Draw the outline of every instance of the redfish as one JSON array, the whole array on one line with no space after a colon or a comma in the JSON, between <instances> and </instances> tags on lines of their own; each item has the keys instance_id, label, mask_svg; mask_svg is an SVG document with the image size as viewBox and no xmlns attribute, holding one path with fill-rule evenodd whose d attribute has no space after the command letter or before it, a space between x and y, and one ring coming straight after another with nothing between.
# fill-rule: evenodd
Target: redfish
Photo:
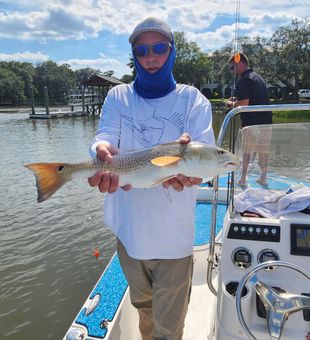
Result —
<instances>
[{"instance_id":1,"label":"redfish","mask_svg":"<svg viewBox=\"0 0 310 340\"><path fill-rule=\"evenodd\" d=\"M73 179L74 176L81 172L86 177L92 176L97 171L109 171L119 176L119 184L122 186L129 184L134 188L151 188L179 174L182 174L189 177L196 177L200 178L211 177L236 170L238 163L237 157L229 151L213 146L199 142L192 141L186 144L181 144L178 142L172 142L141 150L113 155L111 165L98 159L73 164L67 163L32 163L24 166L33 171L35 175L38 194L37 201L40 202L44 201L54 194L61 186Z\"/></svg>"}]
</instances>

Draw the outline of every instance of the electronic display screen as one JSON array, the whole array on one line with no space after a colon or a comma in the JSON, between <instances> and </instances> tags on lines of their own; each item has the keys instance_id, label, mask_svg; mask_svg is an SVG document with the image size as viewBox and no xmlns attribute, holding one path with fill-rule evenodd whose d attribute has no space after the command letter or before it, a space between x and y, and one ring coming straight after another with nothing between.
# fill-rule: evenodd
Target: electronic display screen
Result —
<instances>
[{"instance_id":1,"label":"electronic display screen","mask_svg":"<svg viewBox=\"0 0 310 340\"><path fill-rule=\"evenodd\" d=\"M296 230L296 239L297 247L300 248L309 248L310 250L310 229L298 228Z\"/></svg>"},{"instance_id":2,"label":"electronic display screen","mask_svg":"<svg viewBox=\"0 0 310 340\"><path fill-rule=\"evenodd\" d=\"M310 225L304 225L292 224L291 227L291 254L299 255L310 256Z\"/></svg>"},{"instance_id":3,"label":"electronic display screen","mask_svg":"<svg viewBox=\"0 0 310 340\"><path fill-rule=\"evenodd\" d=\"M236 259L237 261L242 262L246 262L246 263L250 262L250 256L247 254L239 254L241 253L237 254Z\"/></svg>"}]
</instances>

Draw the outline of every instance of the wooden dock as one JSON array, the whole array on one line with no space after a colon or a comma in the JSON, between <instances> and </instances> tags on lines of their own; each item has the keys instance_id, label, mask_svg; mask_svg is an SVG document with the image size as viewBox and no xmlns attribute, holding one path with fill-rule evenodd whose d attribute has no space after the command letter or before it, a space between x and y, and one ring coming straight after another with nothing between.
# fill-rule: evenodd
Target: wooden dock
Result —
<instances>
[{"instance_id":1,"label":"wooden dock","mask_svg":"<svg viewBox=\"0 0 310 340\"><path fill-rule=\"evenodd\" d=\"M81 110L82 111L58 111L46 113L31 113L29 114L29 118L34 119L47 119L64 118L75 117L88 116L87 112L85 112Z\"/></svg>"},{"instance_id":2,"label":"wooden dock","mask_svg":"<svg viewBox=\"0 0 310 340\"><path fill-rule=\"evenodd\" d=\"M50 111L47 87L44 87L44 92L45 112L41 110L38 112L36 112L34 104L33 92L31 89L31 95L30 99L31 103L31 113L29 113L29 119L50 119L65 118L74 117L91 116L89 115L95 116L99 116L101 112L102 102L91 102L85 103L84 96L82 94L82 103L77 103L69 105L69 107L64 107L56 111Z\"/></svg>"},{"instance_id":3,"label":"wooden dock","mask_svg":"<svg viewBox=\"0 0 310 340\"><path fill-rule=\"evenodd\" d=\"M84 86L93 88L90 93L89 90L85 96L85 88L83 88L82 92L77 95L73 95L75 99L80 99L76 102L72 102L68 106L68 110L65 108L63 108L58 111L54 111L50 112L49 103L49 98L47 86L44 86L44 96L45 112L40 111L35 113L34 96L33 87L30 88L30 93L31 113L29 113L29 118L34 119L47 119L62 118L73 117L90 116L94 116L100 117L103 101L110 88L117 85L122 84L122 82L116 79L102 75L95 74L82 84ZM93 87L98 87L99 90L95 91Z\"/></svg>"}]
</instances>

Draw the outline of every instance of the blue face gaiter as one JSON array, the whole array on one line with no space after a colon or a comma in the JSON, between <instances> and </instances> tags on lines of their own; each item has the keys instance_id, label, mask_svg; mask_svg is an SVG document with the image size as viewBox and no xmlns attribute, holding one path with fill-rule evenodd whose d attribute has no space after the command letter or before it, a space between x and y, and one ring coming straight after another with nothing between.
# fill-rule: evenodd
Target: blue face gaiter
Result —
<instances>
[{"instance_id":1,"label":"blue face gaiter","mask_svg":"<svg viewBox=\"0 0 310 340\"><path fill-rule=\"evenodd\" d=\"M137 75L134 81L134 88L138 95L144 98L151 99L160 98L165 96L176 88L176 82L173 76L172 71L174 65L175 57L175 52L174 41L172 41L172 47L168 58L162 68L153 74L148 72L143 68L133 53L134 62Z\"/></svg>"}]
</instances>

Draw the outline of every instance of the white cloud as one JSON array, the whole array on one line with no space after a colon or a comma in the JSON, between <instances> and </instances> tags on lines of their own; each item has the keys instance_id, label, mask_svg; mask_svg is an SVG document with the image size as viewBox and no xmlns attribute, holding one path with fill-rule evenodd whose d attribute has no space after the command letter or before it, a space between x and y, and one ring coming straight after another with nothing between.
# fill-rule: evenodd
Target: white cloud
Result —
<instances>
[{"instance_id":1,"label":"white cloud","mask_svg":"<svg viewBox=\"0 0 310 340\"><path fill-rule=\"evenodd\" d=\"M174 30L182 30L194 35L202 32L219 16L223 15L235 18L235 4L229 0L207 2L203 0L194 0L190 1L172 0L151 1L141 0L132 1L122 0L82 0L78 1L64 0L60 1L45 0L33 0L31 9L28 1L19 0L13 8L7 0L7 10L0 13L0 37L27 39L54 39L58 40L71 39L80 39L97 36L100 31L107 30L116 34L129 34L132 28L143 18L152 15L168 20ZM287 23L287 19L295 17L306 17L310 6L305 5L302 1L280 0L271 1L262 0L258 2L250 1L241 3L240 19L248 19L249 25L258 25L258 31L262 33L267 32L282 23ZM229 28L233 30L234 26Z\"/></svg>"},{"instance_id":2,"label":"white cloud","mask_svg":"<svg viewBox=\"0 0 310 340\"><path fill-rule=\"evenodd\" d=\"M73 70L90 67L90 68L97 69L101 70L103 72L113 70L116 77L121 77L125 74L131 74L132 72L130 68L126 64L126 62L116 59L109 58L102 54L101 53L100 58L94 59L69 59L56 62L60 65L61 64L69 64Z\"/></svg>"},{"instance_id":3,"label":"white cloud","mask_svg":"<svg viewBox=\"0 0 310 340\"><path fill-rule=\"evenodd\" d=\"M101 28L99 19L95 8L83 8L80 3L77 5L54 4L50 3L44 8L39 9L35 11L24 12L13 11L15 12L0 12L0 38L11 38L23 40L39 39L42 40L52 39L56 40L75 39L81 39L96 36Z\"/></svg>"},{"instance_id":4,"label":"white cloud","mask_svg":"<svg viewBox=\"0 0 310 340\"><path fill-rule=\"evenodd\" d=\"M49 56L40 52L34 52L36 53L25 51L27 52L20 52L9 54L4 53L0 53L0 60L3 61L12 61L31 62L43 62L49 60Z\"/></svg>"},{"instance_id":5,"label":"white cloud","mask_svg":"<svg viewBox=\"0 0 310 340\"><path fill-rule=\"evenodd\" d=\"M143 18L153 15L168 21L173 29L186 32L188 37L198 43L200 47L207 50L221 47L233 39L235 28L234 22L235 14L235 3L230 0L213 1L197 0L188 1L178 0L138 0L134 1L122 0L81 0L77 1L69 0L34 0L30 2L25 0L15 0L13 6L10 0L2 0L3 8L0 12L0 38L8 38L24 40L36 40L42 42L49 40L85 39L97 37L100 32L107 31L116 35L129 34L133 27ZM269 36L273 32L281 25L289 25L292 19L306 17L310 9L310 3L305 5L301 0L262 0L258 1L241 1L240 8L240 34ZM225 22L223 18L230 18L230 23Z\"/></svg>"},{"instance_id":6,"label":"white cloud","mask_svg":"<svg viewBox=\"0 0 310 340\"><path fill-rule=\"evenodd\" d=\"M239 35L242 36L254 37L259 36L269 37L280 27L289 25L295 17L288 13L274 14L273 16L264 14L248 17L248 23L239 22ZM185 34L189 40L197 42L200 47L205 50L213 50L232 42L235 38L235 23L228 25L223 25L216 29L215 30L202 32L189 31Z\"/></svg>"}]
</instances>

